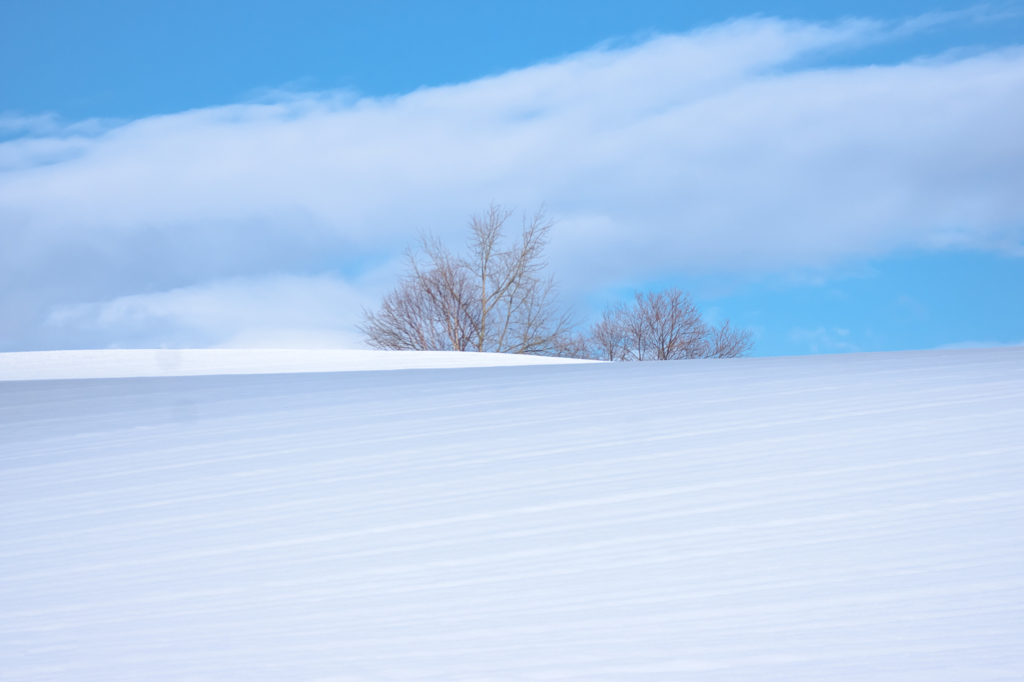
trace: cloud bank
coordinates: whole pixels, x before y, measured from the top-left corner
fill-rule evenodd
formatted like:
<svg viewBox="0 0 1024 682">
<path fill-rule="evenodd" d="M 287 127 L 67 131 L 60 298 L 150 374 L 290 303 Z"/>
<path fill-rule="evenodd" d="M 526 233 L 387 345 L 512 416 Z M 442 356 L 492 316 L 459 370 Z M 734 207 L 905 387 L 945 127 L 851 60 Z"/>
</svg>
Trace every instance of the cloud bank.
<svg viewBox="0 0 1024 682">
<path fill-rule="evenodd" d="M 569 295 L 681 273 L 776 272 L 911 249 L 970 248 L 1022 252 L 1024 220 L 1024 49 L 1011 49 L 867 67 L 814 67 L 821 55 L 884 38 L 884 27 L 864 20 L 825 25 L 751 18 L 619 49 L 603 48 L 473 82 L 420 90 L 394 98 L 361 98 L 345 93 L 294 94 L 271 101 L 202 109 L 123 123 L 87 122 L 61 128 L 50 118 L 5 119 L 6 129 L 26 132 L 0 145 L 0 315 L 4 320 L 0 349 L 149 345 L 210 346 L 227 344 L 352 345 L 359 305 L 373 302 L 388 280 L 395 258 L 420 229 L 459 241 L 467 216 L 494 200 L 532 210 L 542 202 L 559 222 L 550 258 Z"/>
</svg>

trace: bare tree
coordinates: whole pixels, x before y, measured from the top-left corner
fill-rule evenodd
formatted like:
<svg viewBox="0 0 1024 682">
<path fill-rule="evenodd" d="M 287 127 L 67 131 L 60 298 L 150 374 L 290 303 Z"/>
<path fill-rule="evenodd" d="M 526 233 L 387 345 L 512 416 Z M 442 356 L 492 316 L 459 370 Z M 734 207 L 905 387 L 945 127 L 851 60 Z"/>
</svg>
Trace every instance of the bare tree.
<svg viewBox="0 0 1024 682">
<path fill-rule="evenodd" d="M 732 328 L 730 321 L 726 320 L 723 324 L 716 328 L 711 329 L 707 341 L 703 357 L 714 358 L 723 358 L 742 357 L 751 351 L 754 345 L 751 330 Z"/>
<path fill-rule="evenodd" d="M 625 360 L 628 346 L 628 339 L 626 327 L 622 322 L 624 314 L 624 308 L 620 305 L 616 305 L 605 311 L 601 320 L 593 325 L 590 330 L 589 347 L 589 356 L 595 359 L 608 361 Z"/>
<path fill-rule="evenodd" d="M 552 355 L 559 357 L 579 359 L 595 359 L 592 353 L 590 340 L 586 334 L 578 333 L 569 333 L 559 337 L 554 347 L 554 351 Z"/>
<path fill-rule="evenodd" d="M 616 303 L 608 308 L 600 321 L 590 328 L 590 355 L 596 359 L 626 361 L 667 360 L 720 357 L 740 357 L 752 349 L 752 337 L 750 331 L 734 329 L 728 321 L 716 328 L 705 323 L 691 296 L 673 287 L 663 291 L 636 292 L 630 304 Z"/>
<path fill-rule="evenodd" d="M 472 309 L 475 302 L 470 279 L 465 272 L 454 266 L 450 256 L 436 242 L 423 241 L 424 250 L 432 254 L 436 267 L 424 268 L 413 253 L 407 253 L 408 272 L 401 280 L 399 286 L 384 296 L 380 309 L 376 314 L 364 310 L 364 323 L 361 328 L 372 347 L 394 350 L 466 350 L 476 337 L 477 317 Z"/>
<path fill-rule="evenodd" d="M 421 237 L 419 252 L 407 253 L 407 272 L 395 289 L 386 295 L 378 312 L 365 311 L 361 329 L 371 347 L 393 350 L 447 350 L 572 356 L 579 345 L 572 335 L 573 322 L 571 314 L 557 310 L 555 284 L 553 278 L 541 276 L 546 264 L 543 254 L 553 224 L 540 210 L 529 218 L 524 217 L 521 234 L 506 246 L 504 228 L 513 212 L 493 204 L 487 211 L 471 217 L 468 256 L 455 256 L 433 237 Z"/>
</svg>

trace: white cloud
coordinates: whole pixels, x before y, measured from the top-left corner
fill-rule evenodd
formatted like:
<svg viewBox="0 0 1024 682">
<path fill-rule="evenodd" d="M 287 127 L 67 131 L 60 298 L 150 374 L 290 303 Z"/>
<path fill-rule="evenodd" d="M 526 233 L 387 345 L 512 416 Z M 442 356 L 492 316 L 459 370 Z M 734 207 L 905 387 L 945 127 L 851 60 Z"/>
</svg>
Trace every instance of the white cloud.
<svg viewBox="0 0 1024 682">
<path fill-rule="evenodd" d="M 756 18 L 679 36 L 663 36 L 627 49 L 600 49 L 486 79 L 381 100 L 330 94 L 294 96 L 281 102 L 240 104 L 143 119 L 100 132 L 83 130 L 20 138 L 0 145 L 0 218 L 6 247 L 0 252 L 0 313 L 14 322 L 0 346 L 73 343 L 41 322 L 52 309 L 186 288 L 224 280 L 259 281 L 275 273 L 361 272 L 392 258 L 422 228 L 456 238 L 468 214 L 494 200 L 532 209 L 543 200 L 560 222 L 551 260 L 568 289 L 576 292 L 688 270 L 774 272 L 904 249 L 957 247 L 1021 251 L 1024 217 L 1024 51 L 1018 49 L 884 66 L 820 69 L 797 66 L 818 51 L 852 48 L 883 34 L 881 26 L 864 21 L 825 26 Z M 214 345 L 245 332 L 250 322 L 239 320 L 235 329 L 181 340 Z M 126 343 L 117 325 L 109 324 L 107 342 Z"/>
<path fill-rule="evenodd" d="M 61 329 L 79 338 L 118 339 L 121 345 L 141 347 L 175 347 L 198 345 L 214 347 L 301 348 L 357 347 L 361 342 L 347 325 L 360 314 L 360 305 L 370 305 L 374 302 L 343 281 L 328 276 L 310 277 L 275 276 L 259 279 L 234 279 L 151 294 L 123 296 L 107 302 L 57 306 L 49 315 L 47 325 Z"/>
</svg>

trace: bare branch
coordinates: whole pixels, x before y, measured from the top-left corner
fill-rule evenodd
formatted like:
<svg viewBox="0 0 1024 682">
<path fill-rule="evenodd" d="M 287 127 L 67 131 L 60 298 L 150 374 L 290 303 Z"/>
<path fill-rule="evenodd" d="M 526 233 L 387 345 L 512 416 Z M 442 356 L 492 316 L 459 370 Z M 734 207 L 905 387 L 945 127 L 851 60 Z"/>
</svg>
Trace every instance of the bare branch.
<svg viewBox="0 0 1024 682">
<path fill-rule="evenodd" d="M 593 325 L 590 330 L 591 355 L 597 359 L 627 361 L 670 360 L 718 357 L 739 357 L 749 352 L 752 347 L 752 336 L 749 331 L 733 329 L 728 322 L 715 329 L 705 323 L 691 296 L 678 289 L 673 288 L 661 291 L 635 292 L 631 304 L 615 303 L 606 310 L 601 321 Z"/>
<path fill-rule="evenodd" d="M 604 312 L 602 320 L 592 326 L 590 331 L 591 351 L 592 356 L 596 359 L 611 361 L 619 361 L 626 360 L 628 354 L 627 350 L 630 346 L 631 337 L 625 323 L 625 308 L 620 304 L 616 304 Z"/>
<path fill-rule="evenodd" d="M 542 279 L 540 275 L 546 264 L 542 256 L 553 224 L 541 210 L 528 219 L 524 217 L 521 235 L 511 245 L 505 245 L 503 229 L 513 212 L 493 203 L 484 213 L 472 217 L 469 224 L 469 248 L 467 257 L 454 257 L 435 237 L 421 236 L 418 252 L 407 255 L 407 272 L 396 289 L 385 296 L 379 312 L 365 311 L 361 329 L 372 347 L 401 349 L 418 348 L 555 355 L 565 353 L 575 323 L 570 312 L 557 312 L 556 286 L 552 278 Z"/>
<path fill-rule="evenodd" d="M 752 332 L 749 330 L 732 328 L 730 321 L 726 320 L 722 325 L 712 330 L 710 335 L 705 357 L 714 358 L 727 358 L 742 357 L 748 354 L 753 348 Z"/>
</svg>

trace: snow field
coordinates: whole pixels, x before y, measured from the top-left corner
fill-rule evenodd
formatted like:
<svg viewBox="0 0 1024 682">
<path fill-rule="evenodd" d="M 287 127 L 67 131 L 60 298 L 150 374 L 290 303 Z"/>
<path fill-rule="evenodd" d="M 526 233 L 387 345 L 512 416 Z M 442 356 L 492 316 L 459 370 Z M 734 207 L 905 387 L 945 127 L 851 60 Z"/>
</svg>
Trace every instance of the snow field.
<svg viewBox="0 0 1024 682">
<path fill-rule="evenodd" d="M 1024 670 L 1024 349 L 982 350 L 713 361 L 0 382 L 0 678 L 7 680 L 695 680 L 1019 680 Z"/>
</svg>

